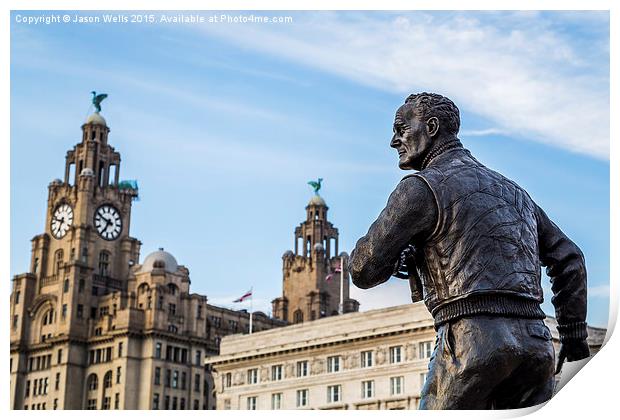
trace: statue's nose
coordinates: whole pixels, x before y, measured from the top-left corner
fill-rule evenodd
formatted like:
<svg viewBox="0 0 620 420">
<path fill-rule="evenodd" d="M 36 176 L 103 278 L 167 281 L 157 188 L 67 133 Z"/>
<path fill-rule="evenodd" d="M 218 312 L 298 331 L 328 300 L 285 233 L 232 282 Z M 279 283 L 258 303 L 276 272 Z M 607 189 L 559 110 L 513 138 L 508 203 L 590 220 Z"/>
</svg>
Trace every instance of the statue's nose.
<svg viewBox="0 0 620 420">
<path fill-rule="evenodd" d="M 396 134 L 394 134 L 390 142 L 390 146 L 394 148 L 398 147 L 400 140 L 398 139 Z"/>
</svg>

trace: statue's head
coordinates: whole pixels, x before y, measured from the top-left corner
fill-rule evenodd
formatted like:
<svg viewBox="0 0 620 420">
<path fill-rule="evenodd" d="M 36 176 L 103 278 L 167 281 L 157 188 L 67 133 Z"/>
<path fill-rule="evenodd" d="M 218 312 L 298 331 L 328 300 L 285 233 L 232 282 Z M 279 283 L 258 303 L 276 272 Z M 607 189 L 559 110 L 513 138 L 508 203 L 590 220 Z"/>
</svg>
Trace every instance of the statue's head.
<svg viewBox="0 0 620 420">
<path fill-rule="evenodd" d="M 459 110 L 451 100 L 441 95 L 430 93 L 411 94 L 396 113 L 393 129 L 394 134 L 389 145 L 397 150 L 399 157 L 399 168 L 404 169 L 420 169 L 424 158 L 434 144 L 457 137 L 460 125 Z"/>
</svg>

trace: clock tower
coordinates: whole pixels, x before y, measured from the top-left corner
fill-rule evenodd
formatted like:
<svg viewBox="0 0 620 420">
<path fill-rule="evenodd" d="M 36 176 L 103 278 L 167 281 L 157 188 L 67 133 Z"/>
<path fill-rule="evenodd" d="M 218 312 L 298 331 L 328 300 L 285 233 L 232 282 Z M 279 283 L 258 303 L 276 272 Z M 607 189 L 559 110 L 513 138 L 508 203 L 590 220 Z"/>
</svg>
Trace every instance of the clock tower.
<svg viewBox="0 0 620 420">
<path fill-rule="evenodd" d="M 273 317 L 293 323 L 308 321 L 340 314 L 340 300 L 342 296 L 342 313 L 357 312 L 360 304 L 355 300 L 349 298 L 349 277 L 346 269 L 348 256 L 345 252 L 338 254 L 338 230 L 327 218 L 328 207 L 323 199 L 318 193 L 320 182 L 306 208 L 306 219 L 294 230 L 295 246 L 294 251 L 286 251 L 283 256 L 283 296 L 272 300 Z M 343 278 L 341 291 L 341 273 Z"/>
</svg>

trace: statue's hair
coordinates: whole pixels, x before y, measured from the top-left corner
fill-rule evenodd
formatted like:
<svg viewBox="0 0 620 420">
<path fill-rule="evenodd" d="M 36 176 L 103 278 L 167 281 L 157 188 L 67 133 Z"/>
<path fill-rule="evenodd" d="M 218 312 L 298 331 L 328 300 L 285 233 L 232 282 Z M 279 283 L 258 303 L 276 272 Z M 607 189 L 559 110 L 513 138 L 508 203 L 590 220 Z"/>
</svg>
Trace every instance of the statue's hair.
<svg viewBox="0 0 620 420">
<path fill-rule="evenodd" d="M 404 104 L 412 106 L 415 115 L 425 121 L 432 116 L 439 118 L 441 128 L 446 130 L 447 134 L 457 135 L 460 127 L 460 116 L 458 107 L 448 98 L 438 94 L 424 92 L 422 93 L 409 95 Z"/>
</svg>

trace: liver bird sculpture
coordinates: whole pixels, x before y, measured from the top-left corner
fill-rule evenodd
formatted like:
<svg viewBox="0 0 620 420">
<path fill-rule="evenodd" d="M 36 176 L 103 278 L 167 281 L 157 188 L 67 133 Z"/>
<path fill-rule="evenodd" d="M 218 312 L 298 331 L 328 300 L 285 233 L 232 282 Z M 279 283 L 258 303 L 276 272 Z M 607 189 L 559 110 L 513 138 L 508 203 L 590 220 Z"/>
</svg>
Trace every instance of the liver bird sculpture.
<svg viewBox="0 0 620 420">
<path fill-rule="evenodd" d="M 309 181 L 308 184 L 312 186 L 314 190 L 315 194 L 319 195 L 318 194 L 319 189 L 320 191 L 322 180 L 323 182 L 323 178 L 318 178 L 318 180 L 316 181 Z"/>
<path fill-rule="evenodd" d="M 100 94 L 97 94 L 94 90 L 90 93 L 93 95 L 92 102 L 98 114 L 101 110 L 101 103 L 108 95 L 104 93 Z"/>
</svg>

